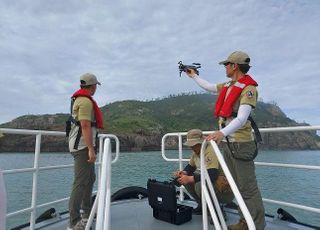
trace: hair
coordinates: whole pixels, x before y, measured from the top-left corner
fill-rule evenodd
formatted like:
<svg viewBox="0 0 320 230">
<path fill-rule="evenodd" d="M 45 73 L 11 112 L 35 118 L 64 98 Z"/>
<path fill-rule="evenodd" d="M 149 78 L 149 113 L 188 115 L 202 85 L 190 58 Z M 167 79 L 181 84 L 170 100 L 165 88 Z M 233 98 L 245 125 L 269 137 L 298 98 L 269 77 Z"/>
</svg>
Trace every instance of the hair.
<svg viewBox="0 0 320 230">
<path fill-rule="evenodd" d="M 85 89 L 89 89 L 92 85 L 80 85 L 80 88 Z"/>
<path fill-rule="evenodd" d="M 242 73 L 246 74 L 249 70 L 251 66 L 248 64 L 238 64 L 239 69 Z"/>
</svg>

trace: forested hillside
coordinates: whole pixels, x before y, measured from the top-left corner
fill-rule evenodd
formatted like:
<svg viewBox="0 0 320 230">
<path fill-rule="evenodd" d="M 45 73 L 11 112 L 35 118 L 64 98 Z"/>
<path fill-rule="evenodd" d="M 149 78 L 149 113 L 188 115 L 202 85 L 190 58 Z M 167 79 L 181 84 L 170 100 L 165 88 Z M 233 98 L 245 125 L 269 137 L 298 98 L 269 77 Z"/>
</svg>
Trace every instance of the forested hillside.
<svg viewBox="0 0 320 230">
<path fill-rule="evenodd" d="M 160 150 L 161 138 L 165 133 L 172 132 L 184 132 L 194 128 L 199 128 L 203 130 L 213 130 L 217 128 L 217 122 L 213 116 L 213 108 L 216 98 L 215 96 L 208 94 L 184 94 L 186 95 L 172 96 L 161 99 L 149 101 L 139 101 L 131 100 L 115 102 L 107 105 L 101 108 L 104 114 L 105 122 L 105 129 L 101 133 L 112 133 L 118 136 L 121 142 L 121 151 L 144 150 Z M 294 133 L 264 134 L 261 148 L 276 149 L 318 149 L 320 140 L 315 132 L 300 132 Z M 59 114 L 47 115 L 28 115 L 17 118 L 10 122 L 0 125 L 0 127 L 15 128 L 64 131 L 64 124 L 69 114 Z M 278 106 L 274 104 L 266 103 L 259 101 L 253 115 L 259 127 L 278 127 L 307 125 L 296 122 L 285 115 Z M 11 151 L 33 151 L 33 146 L 34 138 L 9 135 L 7 135 L 0 140 L 0 152 Z M 46 137 L 43 141 L 42 147 L 43 151 L 67 151 L 66 139 L 58 138 Z M 175 147 L 176 141 L 172 140 L 169 147 Z"/>
</svg>

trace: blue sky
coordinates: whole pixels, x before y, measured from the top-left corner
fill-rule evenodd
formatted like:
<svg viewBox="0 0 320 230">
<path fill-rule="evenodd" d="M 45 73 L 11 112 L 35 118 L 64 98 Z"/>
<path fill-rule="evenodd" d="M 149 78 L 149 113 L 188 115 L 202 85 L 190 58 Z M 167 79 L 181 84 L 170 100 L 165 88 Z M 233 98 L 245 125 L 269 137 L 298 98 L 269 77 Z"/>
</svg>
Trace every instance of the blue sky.
<svg viewBox="0 0 320 230">
<path fill-rule="evenodd" d="M 192 91 L 202 91 L 192 80 L 178 75 L 177 62 L 181 60 L 186 63 L 201 62 L 200 76 L 214 83 L 226 81 L 224 67 L 217 64 L 235 50 L 242 50 L 250 54 L 252 68 L 250 72 L 259 83 L 259 94 L 262 101 L 276 103 L 291 119 L 320 126 L 320 88 L 318 79 L 320 75 L 320 46 L 318 41 L 320 33 L 320 0 L 272 0 L 266 1 L 244 0 L 240 1 L 230 0 L 219 1 L 215 0 L 175 0 L 167 1 L 153 0 L 107 1 L 45 0 L 2 0 L 0 4 L 0 76 L 2 92 L 0 99 L 0 123 L 8 122 L 20 115 L 66 113 L 69 109 L 69 97 L 78 88 L 79 76 L 87 72 L 95 73 L 102 85 L 98 89 L 95 97 L 101 106 L 116 101 L 129 99 L 146 100 Z"/>
</svg>

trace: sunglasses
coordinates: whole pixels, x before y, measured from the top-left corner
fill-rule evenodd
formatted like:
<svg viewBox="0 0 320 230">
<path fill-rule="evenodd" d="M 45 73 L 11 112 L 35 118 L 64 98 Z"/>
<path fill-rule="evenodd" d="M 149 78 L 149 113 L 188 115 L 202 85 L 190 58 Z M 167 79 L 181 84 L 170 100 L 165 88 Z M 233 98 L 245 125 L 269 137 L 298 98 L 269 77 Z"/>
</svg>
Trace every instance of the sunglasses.
<svg viewBox="0 0 320 230">
<path fill-rule="evenodd" d="M 224 65 L 225 67 L 229 65 L 230 64 L 234 64 L 230 62 L 226 62 L 228 63 L 224 63 Z"/>
</svg>

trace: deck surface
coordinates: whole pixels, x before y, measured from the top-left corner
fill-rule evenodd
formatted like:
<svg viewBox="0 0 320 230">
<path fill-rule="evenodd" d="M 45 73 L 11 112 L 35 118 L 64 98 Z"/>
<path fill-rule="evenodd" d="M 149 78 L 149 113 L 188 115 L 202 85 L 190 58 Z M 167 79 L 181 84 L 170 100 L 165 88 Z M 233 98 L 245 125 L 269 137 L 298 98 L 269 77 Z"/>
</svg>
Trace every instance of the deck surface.
<svg viewBox="0 0 320 230">
<path fill-rule="evenodd" d="M 148 203 L 148 199 L 139 200 L 135 199 L 136 200 L 129 200 L 114 202 L 111 206 L 111 230 L 177 230 L 181 229 L 186 230 L 199 230 L 203 229 L 202 222 L 202 215 L 193 215 L 192 220 L 181 225 L 174 225 L 154 218 L 152 214 L 152 209 Z M 302 230 L 315 229 L 283 221 L 269 217 L 266 217 L 267 227 L 264 229 L 269 230 L 288 230 L 297 229 Z M 68 215 L 63 216 L 60 216 L 59 221 L 49 224 L 50 223 L 44 224 L 35 229 L 52 230 L 61 230 L 66 229 L 68 221 Z M 227 225 L 237 223 L 239 218 L 236 210 L 226 209 L 227 217 Z M 214 229 L 214 226 L 209 224 L 208 229 Z"/>
</svg>

